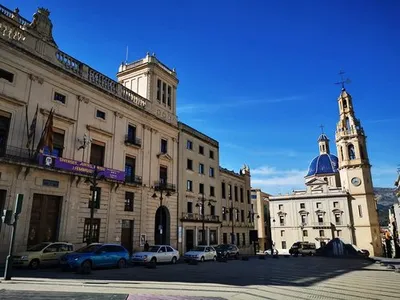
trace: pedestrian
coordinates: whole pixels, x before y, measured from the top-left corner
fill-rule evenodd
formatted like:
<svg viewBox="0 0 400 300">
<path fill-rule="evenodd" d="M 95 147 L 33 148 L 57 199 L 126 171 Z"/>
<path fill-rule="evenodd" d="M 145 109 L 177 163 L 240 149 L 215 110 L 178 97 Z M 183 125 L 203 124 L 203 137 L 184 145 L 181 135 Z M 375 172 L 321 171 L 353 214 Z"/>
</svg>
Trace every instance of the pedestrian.
<svg viewBox="0 0 400 300">
<path fill-rule="evenodd" d="M 144 250 L 145 252 L 149 251 L 149 245 L 147 241 L 146 241 L 144 245 Z"/>
</svg>

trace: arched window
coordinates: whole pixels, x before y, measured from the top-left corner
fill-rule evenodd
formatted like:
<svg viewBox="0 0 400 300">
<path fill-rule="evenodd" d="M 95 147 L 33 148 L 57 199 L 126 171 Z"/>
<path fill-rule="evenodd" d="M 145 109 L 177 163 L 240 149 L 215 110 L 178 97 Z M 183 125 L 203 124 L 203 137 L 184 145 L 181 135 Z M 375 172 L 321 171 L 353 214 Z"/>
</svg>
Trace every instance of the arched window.
<svg viewBox="0 0 400 300">
<path fill-rule="evenodd" d="M 348 155 L 350 160 L 354 160 L 356 158 L 354 149 L 354 145 L 350 144 L 348 146 Z"/>
<path fill-rule="evenodd" d="M 347 102 L 344 98 L 343 103 L 343 108 L 347 108 Z"/>
<path fill-rule="evenodd" d="M 350 130 L 350 122 L 348 117 L 346 117 L 345 122 L 345 124 L 346 130 Z"/>
<path fill-rule="evenodd" d="M 344 158 L 343 151 L 343 147 L 341 145 L 340 150 L 341 159 L 343 162 Z"/>
</svg>

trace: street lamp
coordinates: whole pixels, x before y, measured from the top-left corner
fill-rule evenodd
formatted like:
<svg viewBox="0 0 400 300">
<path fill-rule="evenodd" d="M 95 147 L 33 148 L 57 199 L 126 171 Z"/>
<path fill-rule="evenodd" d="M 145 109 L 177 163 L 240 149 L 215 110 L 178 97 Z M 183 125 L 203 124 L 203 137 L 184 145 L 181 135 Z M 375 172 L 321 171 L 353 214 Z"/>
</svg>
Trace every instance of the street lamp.
<svg viewBox="0 0 400 300">
<path fill-rule="evenodd" d="M 93 240 L 93 222 L 94 216 L 95 202 L 97 198 L 97 188 L 98 182 L 96 181 L 104 179 L 104 174 L 99 177 L 98 177 L 101 172 L 98 171 L 97 166 L 95 164 L 95 168 L 91 178 L 88 178 L 84 181 L 91 184 L 92 192 L 92 196 L 90 202 L 90 217 L 89 230 L 89 234 L 87 238 L 86 236 L 86 241 L 87 245 L 91 244 Z"/>
<path fill-rule="evenodd" d="M 239 209 L 233 206 L 233 200 L 231 200 L 231 206 L 229 207 L 222 207 L 223 209 L 223 214 L 229 213 L 231 221 L 232 221 L 231 230 L 231 244 L 234 244 L 234 222 L 233 213 L 235 210 L 238 216 Z"/>
<path fill-rule="evenodd" d="M 156 191 L 160 192 L 159 201 L 160 199 L 160 207 L 162 210 L 163 204 L 163 199 L 164 201 L 163 195 L 164 191 L 166 197 L 170 197 L 171 196 L 171 192 L 175 190 L 174 189 L 173 186 L 168 184 L 163 181 L 161 181 L 155 183 L 155 188 L 154 186 L 155 191 L 152 196 L 153 199 L 155 199 L 159 196 L 157 196 Z M 163 239 L 163 228 L 162 224 L 163 220 L 163 213 L 161 210 L 159 218 L 160 222 L 159 226 L 160 242 L 159 244 L 164 244 Z M 157 243 L 157 241 L 154 242 Z"/>
<path fill-rule="evenodd" d="M 256 214 L 258 220 L 261 217 L 258 214 L 250 211 L 248 213 L 248 219 L 250 223 L 254 223 L 254 218 Z M 258 254 L 257 253 L 257 244 L 259 244 L 258 239 L 258 237 L 256 242 L 255 240 L 253 241 L 254 255 Z M 258 229 L 258 225 L 257 223 L 257 227 Z"/>
<path fill-rule="evenodd" d="M 212 202 L 216 202 L 215 200 L 211 200 L 211 199 L 208 200 L 204 198 L 204 193 L 202 193 L 202 196 L 196 204 L 196 207 L 201 207 L 202 221 L 202 245 L 206 245 L 205 238 L 205 202 L 208 201 L 208 205 L 209 207 L 213 206 Z"/>
</svg>

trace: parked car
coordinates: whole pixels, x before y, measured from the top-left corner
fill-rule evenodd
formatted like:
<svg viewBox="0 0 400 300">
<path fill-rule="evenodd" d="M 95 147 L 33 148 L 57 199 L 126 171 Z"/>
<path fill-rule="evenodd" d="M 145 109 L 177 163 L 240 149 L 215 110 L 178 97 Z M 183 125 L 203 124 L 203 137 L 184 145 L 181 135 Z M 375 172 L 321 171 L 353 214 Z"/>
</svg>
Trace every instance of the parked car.
<svg viewBox="0 0 400 300">
<path fill-rule="evenodd" d="M 184 260 L 187 262 L 191 260 L 195 260 L 203 262 L 207 260 L 213 260 L 215 261 L 217 257 L 217 253 L 215 249 L 213 247 L 209 246 L 198 246 L 193 249 L 189 251 L 184 254 Z"/>
<path fill-rule="evenodd" d="M 316 247 L 315 243 L 305 242 L 297 242 L 292 245 L 293 246 L 289 249 L 289 253 L 292 255 L 315 255 L 316 253 Z"/>
<path fill-rule="evenodd" d="M 61 257 L 66 254 L 73 251 L 73 245 L 69 243 L 63 242 L 44 242 L 31 247 L 27 251 L 23 252 L 16 253 L 13 257 L 13 265 L 26 267 L 27 266 L 33 269 L 37 269 L 41 265 L 58 265 Z"/>
<path fill-rule="evenodd" d="M 268 249 L 264 251 L 264 254 L 269 255 L 271 255 L 271 249 Z M 278 255 L 279 253 L 279 251 L 278 250 L 274 248 L 273 251 L 273 255 Z"/>
<path fill-rule="evenodd" d="M 175 264 L 179 260 L 180 256 L 179 251 L 168 245 L 153 245 L 155 246 L 150 246 L 148 251 L 139 252 L 132 254 L 132 263 L 137 264 L 145 264 L 150 262 L 155 263 L 165 263 L 169 262 Z"/>
<path fill-rule="evenodd" d="M 113 267 L 124 268 L 129 260 L 129 252 L 122 246 L 118 244 L 109 244 L 93 243 L 89 245 L 79 249 L 74 252 L 69 253 L 61 257 L 60 264 L 62 269 L 65 270 L 71 269 L 76 270 L 82 273 L 90 273 L 92 269 L 102 267 Z"/>
<path fill-rule="evenodd" d="M 216 245 L 215 249 L 217 252 L 217 256 L 219 257 L 223 257 L 239 259 L 239 254 L 240 256 L 239 249 L 236 245 L 230 244 L 222 244 L 217 246 Z"/>
</svg>

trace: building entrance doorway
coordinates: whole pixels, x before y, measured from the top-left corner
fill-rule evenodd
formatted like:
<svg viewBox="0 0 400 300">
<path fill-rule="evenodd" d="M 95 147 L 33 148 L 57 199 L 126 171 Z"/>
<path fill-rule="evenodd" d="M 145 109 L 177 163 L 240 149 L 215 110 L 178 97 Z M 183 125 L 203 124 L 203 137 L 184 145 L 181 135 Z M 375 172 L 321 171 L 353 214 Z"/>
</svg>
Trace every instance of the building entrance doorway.
<svg viewBox="0 0 400 300">
<path fill-rule="evenodd" d="M 169 245 L 170 243 L 170 214 L 168 208 L 164 206 L 160 206 L 157 210 L 155 216 L 155 236 L 154 238 L 155 244 L 162 245 L 164 244 Z"/>
<path fill-rule="evenodd" d="M 125 247 L 129 252 L 131 254 L 132 254 L 133 246 L 133 235 L 134 221 L 132 220 L 122 220 L 121 239 L 121 245 Z"/>
<path fill-rule="evenodd" d="M 193 249 L 194 247 L 194 230 L 190 229 L 186 229 L 188 230 L 185 230 L 185 241 L 186 251 L 189 251 Z"/>
<path fill-rule="evenodd" d="M 54 242 L 58 240 L 59 223 L 62 197 L 58 196 L 47 195 L 41 194 L 34 194 L 33 197 L 32 207 L 30 221 L 27 245 L 32 246 L 42 242 Z"/>
</svg>

